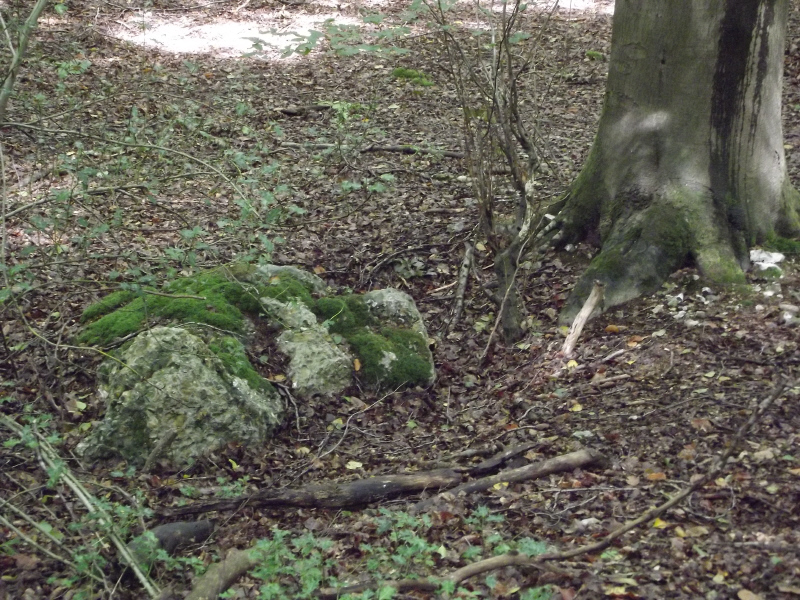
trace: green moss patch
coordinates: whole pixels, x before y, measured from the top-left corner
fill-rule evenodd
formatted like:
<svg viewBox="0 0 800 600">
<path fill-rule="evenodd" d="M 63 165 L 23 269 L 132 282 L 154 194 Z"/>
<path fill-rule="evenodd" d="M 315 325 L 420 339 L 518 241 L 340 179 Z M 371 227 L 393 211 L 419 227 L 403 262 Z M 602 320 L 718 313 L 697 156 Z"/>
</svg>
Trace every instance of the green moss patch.
<svg viewBox="0 0 800 600">
<path fill-rule="evenodd" d="M 219 358 L 232 374 L 246 381 L 252 389 L 261 391 L 270 387 L 269 383 L 255 371 L 247 356 L 243 345 L 235 338 L 231 336 L 225 336 L 209 342 L 209 349 Z"/>
<path fill-rule="evenodd" d="M 379 324 L 371 315 L 362 297 L 358 294 L 318 299 L 313 308 L 316 315 L 327 323 L 330 332 L 342 335 L 348 342 L 361 363 L 360 376 L 370 384 L 380 384 L 386 388 L 396 388 L 404 385 L 424 384 L 430 381 L 432 374 L 431 366 L 427 358 L 426 342 L 419 333 L 409 329 L 392 327 L 385 327 L 378 329 Z"/>
<path fill-rule="evenodd" d="M 244 328 L 244 315 L 254 316 L 262 312 L 259 298 L 268 297 L 280 300 L 296 299 L 310 306 L 313 302 L 310 291 L 291 276 L 284 275 L 276 276 L 265 282 L 251 283 L 246 278 L 254 273 L 238 267 L 232 268 L 222 267 L 192 276 L 175 280 L 165 285 L 163 293 L 121 291 L 113 293 L 85 310 L 82 317 L 83 322 L 89 322 L 77 340 L 82 344 L 105 345 L 117 339 L 137 332 L 157 322 L 199 322 L 230 332 L 242 332 Z"/>
<path fill-rule="evenodd" d="M 121 306 L 130 302 L 136 297 L 136 293 L 125 290 L 121 290 L 110 294 L 98 302 L 88 307 L 83 313 L 81 317 L 81 322 L 91 321 L 109 313 Z"/>
<path fill-rule="evenodd" d="M 417 85 L 428 87 L 435 85 L 433 81 L 429 79 L 425 73 L 413 69 L 403 68 L 395 68 L 392 72 L 393 77 L 400 80 L 405 80 Z"/>
<path fill-rule="evenodd" d="M 364 330 L 351 336 L 348 340 L 362 363 L 361 373 L 365 380 L 372 384 L 381 383 L 384 388 L 395 388 L 410 384 L 420 384 L 430 381 L 432 375 L 430 363 L 424 358 L 424 342 L 419 334 L 409 330 L 387 327 L 380 330 L 379 334 Z"/>
<path fill-rule="evenodd" d="M 799 240 L 772 235 L 763 246 L 770 250 L 780 252 L 789 255 L 796 255 L 800 254 L 800 240 Z"/>
<path fill-rule="evenodd" d="M 376 324 L 362 298 L 355 295 L 347 295 L 318 299 L 312 309 L 316 316 L 326 323 L 330 332 L 340 334 L 346 337 L 356 333 L 365 327 Z"/>
</svg>

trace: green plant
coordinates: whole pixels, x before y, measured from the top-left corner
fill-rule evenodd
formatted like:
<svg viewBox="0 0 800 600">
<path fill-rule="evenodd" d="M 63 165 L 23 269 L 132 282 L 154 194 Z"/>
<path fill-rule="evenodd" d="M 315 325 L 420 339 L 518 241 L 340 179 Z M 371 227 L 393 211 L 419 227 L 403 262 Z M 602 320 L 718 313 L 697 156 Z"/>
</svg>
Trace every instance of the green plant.
<svg viewBox="0 0 800 600">
<path fill-rule="evenodd" d="M 423 72 L 412 69 L 404 68 L 396 68 L 392 71 L 392 75 L 397 79 L 402 80 L 406 80 L 415 85 L 426 87 L 433 86 L 434 82 L 427 77 Z"/>
<path fill-rule="evenodd" d="M 445 544 L 429 539 L 434 524 L 429 514 L 418 515 L 381 508 L 374 517 L 367 519 L 364 524 L 373 528 L 372 541 L 358 544 L 357 551 L 361 557 L 358 573 L 342 572 L 336 557 L 348 550 L 339 542 L 317 537 L 310 533 L 294 538 L 290 532 L 275 529 L 271 538 L 259 541 L 253 551 L 257 553 L 259 564 L 251 573 L 265 582 L 260 589 L 260 597 L 266 599 L 290 597 L 305 598 L 315 597 L 321 587 L 344 588 L 366 572 L 374 584 L 373 588 L 360 593 L 341 593 L 342 600 L 390 599 L 396 592 L 395 588 L 382 582 L 407 578 L 436 577 L 442 575 L 442 562 L 450 553 Z M 480 546 L 489 545 L 483 526 L 502 523 L 502 516 L 491 514 L 485 507 L 480 507 L 463 522 L 470 530 L 479 534 Z M 545 552 L 545 544 L 531 540 L 516 541 L 504 536 L 504 547 L 531 556 Z M 522 592 L 522 597 L 532 600 L 543 598 L 547 588 L 532 588 Z M 442 582 L 442 593 L 455 593 L 455 585 Z M 490 575 L 485 581 L 490 589 L 497 585 L 496 577 Z M 463 553 L 460 558 L 466 563 L 475 557 Z M 469 596 L 476 592 L 459 589 L 461 595 Z"/>
</svg>

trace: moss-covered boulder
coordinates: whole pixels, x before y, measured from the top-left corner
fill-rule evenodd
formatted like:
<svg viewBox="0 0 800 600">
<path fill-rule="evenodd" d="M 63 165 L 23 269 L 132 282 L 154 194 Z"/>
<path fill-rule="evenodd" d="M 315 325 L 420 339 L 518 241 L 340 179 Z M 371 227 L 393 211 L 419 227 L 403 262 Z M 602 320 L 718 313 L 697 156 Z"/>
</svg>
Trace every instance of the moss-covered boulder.
<svg viewBox="0 0 800 600">
<path fill-rule="evenodd" d="M 336 395 L 351 384 L 354 368 L 365 382 L 380 389 L 392 389 L 407 385 L 428 385 L 434 381 L 433 359 L 427 345 L 427 333 L 420 314 L 410 296 L 395 289 L 378 290 L 361 295 L 325 296 L 329 291 L 324 281 L 315 275 L 290 266 L 234 264 L 172 281 L 158 289 L 115 292 L 89 307 L 83 312 L 84 329 L 78 341 L 85 344 L 106 345 L 158 326 L 182 324 L 206 324 L 209 332 L 227 332 L 241 339 L 250 339 L 247 334 L 265 323 L 280 332 L 276 340 L 280 350 L 289 357 L 288 375 L 294 388 L 302 398 L 317 394 Z M 213 341 L 210 348 L 221 357 L 231 357 L 223 342 Z M 241 368 L 255 374 L 246 356 L 242 355 Z"/>
<path fill-rule="evenodd" d="M 120 457 L 134 464 L 142 464 L 158 442 L 174 433 L 174 439 L 163 451 L 163 456 L 177 466 L 185 465 L 204 453 L 218 450 L 230 442 L 252 445 L 263 444 L 282 420 L 284 405 L 274 388 L 254 371 L 240 342 L 233 337 L 221 335 L 206 341 L 184 329 L 176 327 L 157 327 L 140 335 L 119 351 L 116 359 L 102 364 L 98 374 L 99 384 L 98 393 L 107 403 L 105 418 L 77 448 L 88 459 Z"/>
</svg>

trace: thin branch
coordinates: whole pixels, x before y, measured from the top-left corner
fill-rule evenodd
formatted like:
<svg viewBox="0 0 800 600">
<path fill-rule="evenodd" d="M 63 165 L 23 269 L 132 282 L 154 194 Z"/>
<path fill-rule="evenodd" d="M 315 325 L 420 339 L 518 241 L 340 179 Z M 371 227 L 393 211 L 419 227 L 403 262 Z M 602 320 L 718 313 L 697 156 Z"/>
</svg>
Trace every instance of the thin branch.
<svg viewBox="0 0 800 600">
<path fill-rule="evenodd" d="M 122 560 L 131 568 L 138 579 L 151 598 L 157 598 L 160 593 L 158 586 L 150 579 L 130 550 L 113 529 L 113 519 L 104 508 L 100 505 L 66 466 L 43 435 L 33 432 L 38 441 L 39 457 L 45 471 L 51 473 L 60 473 L 60 477 L 90 513 L 95 513 L 100 516 L 97 522 L 109 528 L 106 533 L 111 540 Z M 20 437 L 25 433 L 23 427 L 5 415 L 0 415 L 0 422 Z"/>
<path fill-rule="evenodd" d="M 49 0 L 37 0 L 28 17 L 21 27 L 19 34 L 19 43 L 0 91 L 0 121 L 5 120 L 6 109 L 18 72 L 32 33 L 36 26 L 39 16 L 46 6 Z"/>
</svg>

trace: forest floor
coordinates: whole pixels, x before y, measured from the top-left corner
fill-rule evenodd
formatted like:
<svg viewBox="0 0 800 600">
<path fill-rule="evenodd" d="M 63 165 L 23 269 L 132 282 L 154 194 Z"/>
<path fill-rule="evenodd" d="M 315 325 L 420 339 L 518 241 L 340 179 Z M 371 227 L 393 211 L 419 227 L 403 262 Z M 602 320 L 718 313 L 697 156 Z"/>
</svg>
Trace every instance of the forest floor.
<svg viewBox="0 0 800 600">
<path fill-rule="evenodd" d="M 464 161 L 441 152 L 463 152 L 460 110 L 433 37 L 420 30 L 394 42 L 408 53 L 340 56 L 317 50 L 283 59 L 273 50 L 242 59 L 241 31 L 258 38 L 333 17 L 359 22 L 356 5 L 227 2 L 202 3 L 154 1 L 146 14 L 112 4 L 89 2 L 42 18 L 19 78 L 7 121 L 31 125 L 2 127 L 8 192 L 4 235 L 6 264 L 26 274 L 0 309 L 2 412 L 22 422 L 47 414 L 60 451 L 79 480 L 116 510 L 137 503 L 158 512 L 193 498 L 418 471 L 432 464 L 468 465 L 516 445 L 534 442 L 526 460 L 547 459 L 586 447 L 602 452 L 609 464 L 512 484 L 438 503 L 420 527 L 394 516 L 393 527 L 415 532 L 413 554 L 402 559 L 402 542 L 381 529 L 388 509 L 402 515 L 419 497 L 402 498 L 352 510 L 244 507 L 214 515 L 217 527 L 210 541 L 183 551 L 200 570 L 233 548 L 246 548 L 280 530 L 332 540 L 325 550 L 329 572 L 351 582 L 372 572 L 365 544 L 396 557 L 392 577 L 442 575 L 525 537 L 540 540 L 556 551 L 591 543 L 688 486 L 725 449 L 758 400 L 768 398 L 780 379 L 800 373 L 800 327 L 787 322 L 785 305 L 800 305 L 797 256 L 788 258 L 783 279 L 767 280 L 750 273 L 748 285 L 733 289 L 708 287 L 690 267 L 674 274 L 658 293 L 606 313 L 586 325 L 572 363 L 559 355 L 565 332 L 555 321 L 572 285 L 596 249 L 540 250 L 527 257 L 518 276 L 529 324 L 527 338 L 510 347 L 494 339 L 483 362 L 496 308 L 481 288 L 492 284 L 491 257 L 477 227 L 478 211 Z M 131 475 L 124 464 L 83 465 L 69 457 L 89 425 L 103 416 L 103 406 L 92 390 L 101 355 L 71 346 L 83 308 L 123 281 L 151 281 L 231 259 L 244 250 L 266 251 L 272 242 L 274 263 L 298 265 L 355 292 L 394 286 L 414 297 L 428 325 L 438 375 L 434 386 L 381 395 L 356 385 L 341 397 L 308 401 L 266 448 L 231 447 L 178 473 L 161 464 L 149 475 Z M 795 598 L 800 596 L 800 415 L 795 387 L 755 425 L 723 474 L 661 517 L 626 535 L 601 554 L 580 555 L 546 575 L 512 567 L 468 580 L 453 597 L 527 598 L 524 589 L 546 583 L 553 598 Z M 91 555 L 94 535 L 69 489 L 49 483 L 36 453 L 0 428 L 0 515 L 0 598 L 144 597 L 135 579 L 114 563 L 114 552 L 105 542 Z M 610 1 L 548 15 L 535 5 L 522 21 L 540 44 L 526 87 L 525 112 L 547 139 L 550 170 L 538 182 L 544 204 L 560 197 L 577 174 L 591 145 L 603 99 L 611 26 Z M 790 176 L 800 186 L 800 20 L 793 4 L 786 58 L 784 124 Z M 237 198 L 216 169 L 251 193 L 264 192 L 262 208 L 277 215 L 250 237 L 235 236 L 224 224 L 238 215 Z M 476 242 L 476 273 L 467 289 L 464 314 L 452 332 L 444 334 L 466 240 Z M 20 541 L 8 522 L 60 556 L 100 564 L 105 584 L 71 580 L 75 570 Z M 162 587 L 191 588 L 192 571 L 186 562 L 154 566 L 153 576 Z M 260 581 L 249 574 L 233 585 L 235 598 L 258 598 Z M 163 521 L 130 511 L 132 534 Z M 270 356 L 258 367 L 273 381 L 282 376 L 279 358 Z M 401 145 L 436 149 L 433 154 L 405 154 L 373 148 Z M 397 77 L 397 67 L 422 71 L 433 86 Z M 50 541 L 5 502 L 57 533 Z M 397 2 L 372 8 L 395 18 L 407 7 Z M 397 597 L 433 597 L 427 592 L 405 591 Z M 463 21 L 478 17 L 465 6 L 458 14 Z M 281 581 L 292 590 L 291 574 L 282 571 Z"/>
</svg>

